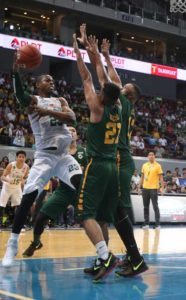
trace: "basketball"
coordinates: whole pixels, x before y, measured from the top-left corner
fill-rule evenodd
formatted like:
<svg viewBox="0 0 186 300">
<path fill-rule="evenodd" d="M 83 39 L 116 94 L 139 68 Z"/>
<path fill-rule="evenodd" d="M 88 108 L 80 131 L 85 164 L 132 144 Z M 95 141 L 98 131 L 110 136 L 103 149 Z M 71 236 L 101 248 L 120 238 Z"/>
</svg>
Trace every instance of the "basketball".
<svg viewBox="0 0 186 300">
<path fill-rule="evenodd" d="M 17 63 L 24 66 L 27 69 L 33 69 L 37 67 L 41 64 L 42 60 L 42 56 L 41 53 L 35 46 L 31 45 L 26 45 L 17 50 Z"/>
</svg>

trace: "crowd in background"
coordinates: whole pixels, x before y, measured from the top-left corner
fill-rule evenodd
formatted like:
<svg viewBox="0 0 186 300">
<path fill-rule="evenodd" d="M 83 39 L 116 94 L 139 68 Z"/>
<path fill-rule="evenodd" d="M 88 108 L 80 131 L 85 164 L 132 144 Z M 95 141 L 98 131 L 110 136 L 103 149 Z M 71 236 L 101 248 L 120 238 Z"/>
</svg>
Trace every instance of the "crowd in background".
<svg viewBox="0 0 186 300">
<path fill-rule="evenodd" d="M 186 194 L 186 166 L 181 171 L 178 167 L 173 171 L 169 170 L 165 171 L 164 176 L 165 195 L 170 194 L 174 195 L 179 194 Z M 79 228 L 80 224 L 76 220 L 74 216 L 74 208 L 71 204 L 67 209 L 65 213 L 58 216 L 57 220 L 50 220 L 46 227 L 49 229 L 53 228 L 66 229 L 66 228 L 70 229 Z M 0 221 L 1 226 L 0 227 L 5 228 L 11 228 L 14 216 L 15 210 L 10 206 L 10 202 L 5 209 L 4 215 Z M 141 177 L 140 171 L 135 170 L 131 181 L 131 193 L 140 193 L 140 181 Z M 51 194 L 57 187 L 59 183 L 58 179 L 55 177 L 50 179 L 50 189 L 48 189 L 46 196 L 44 201 L 46 201 Z M 9 163 L 9 159 L 6 155 L 0 159 L 0 176 L 2 176 L 3 171 Z M 32 214 L 30 213 L 25 224 L 25 228 L 29 228 L 33 226 L 32 219 Z M 31 169 L 33 162 L 34 161 L 28 158 L 26 162 Z M 2 187 L 2 182 L 0 179 L 0 192 Z"/>
<path fill-rule="evenodd" d="M 171 158 L 182 159 L 186 158 L 186 120 L 184 116 L 186 109 L 184 102 L 180 100 L 174 101 L 162 99 L 154 99 L 151 97 L 141 97 L 135 107 L 135 118 L 136 120 L 131 139 L 131 150 L 133 155 L 140 156 L 146 156 L 149 150 L 154 150 L 157 158 Z M 26 111 L 21 110 L 16 101 L 13 91 L 12 82 L 10 74 L 4 74 L 0 73 L 0 144 L 26 147 L 30 147 L 34 149 L 34 139 Z M 56 90 L 57 94 L 64 97 L 76 114 L 77 124 L 77 129 L 79 137 L 78 143 L 86 146 L 86 134 L 89 117 L 89 111 L 84 99 L 84 95 L 81 88 L 77 88 L 66 82 L 64 78 L 60 80 L 56 81 Z M 32 94 L 35 90 L 35 78 L 31 75 L 27 75 L 23 77 L 24 88 Z"/>
<path fill-rule="evenodd" d="M 169 170 L 165 171 L 164 176 L 164 186 L 165 188 L 164 193 L 167 194 L 186 194 L 186 167 L 182 168 L 182 170 L 180 170 L 177 166 L 174 171 Z M 139 170 L 135 170 L 131 181 L 131 191 L 134 192 L 138 193 L 139 191 L 140 183 L 141 175 L 140 177 L 140 172 L 137 171 Z"/>
<path fill-rule="evenodd" d="M 135 16 L 143 18 L 151 19 L 158 22 L 162 22 L 176 26 L 180 26 L 180 21 L 183 23 L 181 27 L 186 29 L 186 19 L 183 13 L 181 20 L 179 14 L 170 13 L 169 1 L 163 1 L 153 0 L 149 1 L 145 0 L 124 0 L 120 1 L 116 0 L 73 0 L 76 2 L 83 2 L 97 6 L 100 6 L 104 8 L 108 8 Z M 111 48 L 111 54 L 118 56 L 159 64 L 166 64 L 174 67 L 178 67 L 184 69 L 186 68 L 186 62 L 184 54 L 186 52 L 179 53 L 179 47 L 169 49 L 168 44 L 166 53 L 163 55 L 156 51 L 154 46 L 157 41 L 155 43 L 153 36 L 148 38 L 148 43 L 142 43 L 142 47 L 138 47 L 141 41 L 137 41 L 130 46 L 122 46 L 120 42 L 120 33 L 110 32 L 108 37 L 106 28 L 105 30 L 105 37 L 110 39 L 112 45 L 113 43 L 115 48 Z M 60 36 L 60 32 L 53 34 L 45 24 L 40 28 L 36 28 L 35 25 L 33 30 L 29 25 L 17 26 L 15 25 L 11 27 L 7 21 L 2 28 L 0 26 L 0 32 L 10 35 L 15 36 L 54 43 L 71 46 L 66 40 L 62 40 Z M 122 41 L 125 37 L 124 31 L 122 35 L 121 33 Z M 116 40 L 114 34 L 118 34 Z M 126 37 L 129 41 L 130 41 L 130 37 Z M 99 32 L 95 32 L 95 34 L 99 34 Z M 104 28 L 103 33 L 104 35 Z"/>
</svg>

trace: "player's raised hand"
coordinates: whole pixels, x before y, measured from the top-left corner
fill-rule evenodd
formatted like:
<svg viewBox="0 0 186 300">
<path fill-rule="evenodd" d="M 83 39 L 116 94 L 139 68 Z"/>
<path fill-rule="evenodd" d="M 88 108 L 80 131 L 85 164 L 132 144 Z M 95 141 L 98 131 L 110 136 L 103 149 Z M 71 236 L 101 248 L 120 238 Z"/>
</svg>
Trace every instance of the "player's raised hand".
<svg viewBox="0 0 186 300">
<path fill-rule="evenodd" d="M 78 46 L 76 34 L 74 32 L 73 37 L 73 44 L 74 52 L 77 54 L 79 51 L 79 47 Z"/>
<path fill-rule="evenodd" d="M 105 57 L 109 56 L 110 46 L 111 45 L 109 41 L 110 40 L 104 39 L 102 41 L 101 47 L 101 51 L 104 57 Z"/>
<path fill-rule="evenodd" d="M 90 35 L 88 38 L 89 45 L 86 47 L 87 50 L 94 54 L 99 54 L 98 44 L 98 40 L 95 35 Z"/>
<path fill-rule="evenodd" d="M 77 37 L 77 39 L 80 43 L 81 44 L 86 48 L 88 46 L 88 42 L 86 30 L 86 25 L 84 22 L 81 26 L 80 24 L 80 37 Z"/>
<path fill-rule="evenodd" d="M 20 65 L 18 63 L 18 53 L 16 49 L 14 54 L 13 61 L 13 71 L 15 72 L 19 71 L 20 67 Z"/>
</svg>

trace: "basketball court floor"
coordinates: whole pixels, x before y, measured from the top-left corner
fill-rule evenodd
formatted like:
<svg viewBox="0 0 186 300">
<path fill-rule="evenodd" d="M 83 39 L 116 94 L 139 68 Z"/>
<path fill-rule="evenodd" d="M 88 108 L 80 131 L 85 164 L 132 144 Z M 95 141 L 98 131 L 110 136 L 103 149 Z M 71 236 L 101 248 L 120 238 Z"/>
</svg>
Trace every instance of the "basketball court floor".
<svg viewBox="0 0 186 300">
<path fill-rule="evenodd" d="M 110 274 L 100 283 L 95 284 L 91 282 L 91 277 L 83 274 L 83 268 L 91 264 L 95 254 L 94 248 L 88 240 L 83 230 L 49 230 L 45 231 L 42 240 L 44 247 L 36 252 L 33 258 L 29 259 L 23 259 L 21 255 L 32 239 L 32 232 L 28 231 L 21 234 L 19 253 L 14 266 L 7 268 L 0 267 L 0 300 L 11 300 L 15 299 L 26 300 L 69 300 L 73 299 L 78 300 L 138 300 L 145 299 L 168 300 L 186 300 L 186 227 L 163 227 L 159 230 L 150 229 L 146 230 L 135 228 L 135 234 L 139 247 L 145 258 L 149 266 L 149 270 L 141 275 L 131 278 L 116 277 L 114 271 Z M 110 249 L 121 257 L 124 251 L 123 247 L 115 230 L 111 228 L 110 233 Z M 4 231 L 0 233 L 0 257 L 2 258 L 7 240 L 9 236 L 9 232 Z"/>
</svg>

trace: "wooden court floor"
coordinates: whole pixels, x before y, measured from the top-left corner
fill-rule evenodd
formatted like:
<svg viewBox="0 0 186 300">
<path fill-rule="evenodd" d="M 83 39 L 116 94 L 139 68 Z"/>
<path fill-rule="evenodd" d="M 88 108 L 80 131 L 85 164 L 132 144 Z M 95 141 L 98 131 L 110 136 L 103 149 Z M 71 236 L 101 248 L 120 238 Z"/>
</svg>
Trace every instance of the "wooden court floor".
<svg viewBox="0 0 186 300">
<path fill-rule="evenodd" d="M 35 253 L 31 259 L 23 259 L 22 253 L 29 244 L 32 239 L 32 232 L 28 231 L 20 234 L 19 248 L 19 252 L 16 260 L 13 266 L 9 268 L 3 268 L 0 263 L 0 300 L 69 300 L 73 299 L 82 300 L 159 300 L 186 300 L 186 290 L 185 286 L 186 270 L 186 227 L 163 227 L 159 230 L 150 229 L 146 230 L 135 228 L 135 236 L 140 250 L 144 255 L 145 260 L 149 266 L 149 270 L 138 276 L 130 278 L 117 277 L 114 271 L 99 284 L 94 284 L 91 277 L 84 274 L 83 270 L 85 266 L 90 266 L 95 255 L 95 249 L 88 240 L 83 230 L 46 230 L 42 238 L 43 248 Z M 115 230 L 111 228 L 110 233 L 110 249 L 121 257 L 125 250 Z M 0 233 L 0 259 L 3 256 L 8 238 L 10 233 L 4 231 Z"/>
<path fill-rule="evenodd" d="M 70 230 L 46 230 L 45 231 L 42 237 L 43 248 L 35 252 L 34 257 L 37 258 L 53 258 L 70 257 L 91 256 L 95 256 L 95 249 L 89 241 L 83 229 Z M 144 230 L 140 228 L 135 228 L 134 231 L 136 240 L 141 253 L 148 254 L 158 254 L 181 253 L 186 253 L 186 227 L 182 227 L 163 227 L 159 230 L 151 229 Z M 125 253 L 124 247 L 115 229 L 110 229 L 109 232 L 110 239 L 109 243 L 109 247 L 113 253 L 118 253 L 120 254 Z M 21 233 L 19 241 L 19 251 L 17 256 L 18 260 L 22 258 L 22 253 L 28 246 L 32 240 L 32 230 Z M 0 234 L 0 258 L 2 258 L 5 250 L 7 241 L 11 232 L 3 231 Z"/>
</svg>

